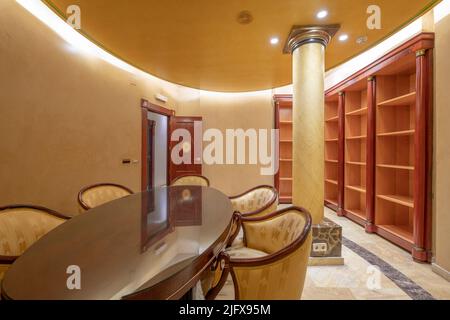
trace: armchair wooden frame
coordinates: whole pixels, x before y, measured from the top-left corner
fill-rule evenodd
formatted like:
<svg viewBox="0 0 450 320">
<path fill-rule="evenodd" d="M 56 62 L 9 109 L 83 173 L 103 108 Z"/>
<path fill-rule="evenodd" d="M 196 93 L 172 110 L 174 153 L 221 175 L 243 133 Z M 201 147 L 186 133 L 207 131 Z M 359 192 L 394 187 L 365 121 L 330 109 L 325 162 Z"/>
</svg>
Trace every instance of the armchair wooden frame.
<svg viewBox="0 0 450 320">
<path fill-rule="evenodd" d="M 19 209 L 23 208 L 24 209 L 32 209 L 41 211 L 58 218 L 65 220 L 69 220 L 72 218 L 56 211 L 49 209 L 45 207 L 33 205 L 9 205 L 4 207 L 0 207 L 0 216 L 4 211 L 8 210 Z M 9 265 L 14 263 L 19 257 L 20 256 L 4 256 L 0 255 L 0 264 L 2 264 Z"/>
<path fill-rule="evenodd" d="M 194 174 L 186 174 L 188 175 L 183 175 L 176 178 L 172 180 L 170 184 L 172 185 L 178 181 L 184 178 L 191 177 L 196 177 L 202 179 L 206 182 L 208 187 L 210 186 L 210 182 L 208 178 L 202 175 Z"/>
<path fill-rule="evenodd" d="M 258 214 L 266 210 L 272 206 L 279 198 L 279 194 L 277 190 L 277 189 L 272 186 L 266 185 L 261 185 L 256 187 L 255 187 L 238 195 L 229 197 L 230 200 L 235 200 L 248 194 L 259 189 L 263 189 L 264 188 L 269 189 L 273 191 L 273 196 L 268 203 L 261 208 L 252 212 L 246 213 L 242 213 L 241 211 L 241 215 L 244 217 L 250 217 Z"/>
<path fill-rule="evenodd" d="M 84 210 L 88 210 L 92 209 L 89 205 L 85 203 L 83 199 L 83 195 L 86 191 L 99 187 L 104 187 L 102 186 L 108 187 L 108 186 L 112 187 L 116 187 L 124 190 L 130 193 L 130 194 L 134 194 L 134 192 L 130 189 L 122 185 L 117 184 L 113 183 L 99 183 L 82 188 L 78 194 L 78 202 L 80 205 Z"/>
<path fill-rule="evenodd" d="M 223 287 L 230 273 L 233 279 L 235 294 L 235 300 L 240 300 L 240 294 L 236 276 L 234 272 L 234 267 L 257 267 L 271 264 L 293 253 L 303 245 L 307 240 L 312 228 L 312 219 L 310 213 L 305 209 L 301 207 L 297 207 L 293 206 L 273 213 L 266 216 L 253 218 L 249 217 L 244 217 L 236 213 L 234 217 L 239 217 L 233 222 L 237 223 L 238 229 L 247 222 L 261 222 L 281 216 L 287 212 L 295 210 L 304 216 L 306 222 L 302 233 L 291 244 L 276 252 L 263 257 L 242 259 L 232 258 L 225 252 L 220 253 L 217 259 L 216 268 L 220 268 L 222 272 L 219 283 L 213 292 L 210 293 L 207 297 L 208 301 L 214 299 Z M 244 243 L 247 247 L 247 240 L 244 227 Z"/>
</svg>

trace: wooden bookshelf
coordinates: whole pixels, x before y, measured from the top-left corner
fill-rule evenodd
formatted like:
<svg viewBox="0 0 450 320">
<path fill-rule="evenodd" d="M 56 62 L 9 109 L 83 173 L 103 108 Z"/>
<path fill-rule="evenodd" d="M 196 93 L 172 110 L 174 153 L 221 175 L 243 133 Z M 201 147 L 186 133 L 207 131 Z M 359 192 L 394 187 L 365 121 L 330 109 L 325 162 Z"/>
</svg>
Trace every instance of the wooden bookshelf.
<svg viewBox="0 0 450 320">
<path fill-rule="evenodd" d="M 416 83 L 416 65 L 412 65 L 401 73 L 389 73 L 377 76 L 377 121 L 376 125 L 377 139 L 376 146 L 377 150 L 376 159 L 376 190 L 375 223 L 378 228 L 384 232 L 390 234 L 392 238 L 397 237 L 403 241 L 409 243 L 408 247 L 413 247 L 414 201 L 414 170 L 404 170 L 399 168 L 414 168 L 414 157 L 415 153 L 414 138 L 415 133 Z M 389 166 L 383 165 L 387 163 L 392 164 Z"/>
<path fill-rule="evenodd" d="M 366 193 L 367 135 L 367 120 L 368 100 L 367 81 L 363 80 L 345 89 L 345 157 L 346 161 L 345 168 L 344 209 L 344 215 L 358 223 L 365 226 L 366 220 Z"/>
<path fill-rule="evenodd" d="M 339 104 L 344 106 L 345 111 L 337 115 L 328 113 L 332 108 L 327 102 L 325 106 L 327 133 L 333 132 L 333 123 L 341 125 L 345 128 L 341 136 L 326 135 L 326 166 L 331 168 L 334 164 L 338 169 L 328 169 L 325 184 L 328 199 L 344 210 L 344 215 L 356 222 L 365 226 L 367 232 L 376 233 L 412 253 L 414 260 L 422 262 L 431 262 L 431 187 L 430 178 L 432 174 L 432 81 L 434 33 L 421 33 L 368 66 L 328 90 L 324 96 L 331 97 L 341 94 L 346 98 Z M 344 187 L 333 190 L 336 181 Z M 341 169 L 344 173 L 343 178 L 336 178 Z M 329 162 L 337 157 L 338 162 Z"/>
<path fill-rule="evenodd" d="M 280 203 L 285 204 L 292 204 L 293 165 L 293 110 L 292 95 L 274 95 L 275 111 L 275 128 L 279 129 L 280 139 L 279 170 L 274 179 L 275 179 L 274 183 L 279 193 Z"/>
<path fill-rule="evenodd" d="M 339 145 L 340 141 L 339 124 L 340 117 L 339 110 L 340 112 L 339 103 L 339 95 L 336 95 L 325 98 L 325 159 L 327 159 L 325 162 L 325 205 L 336 211 L 338 210 L 340 201 L 339 197 L 340 193 L 339 190 L 340 186 L 339 177 Z"/>
</svg>

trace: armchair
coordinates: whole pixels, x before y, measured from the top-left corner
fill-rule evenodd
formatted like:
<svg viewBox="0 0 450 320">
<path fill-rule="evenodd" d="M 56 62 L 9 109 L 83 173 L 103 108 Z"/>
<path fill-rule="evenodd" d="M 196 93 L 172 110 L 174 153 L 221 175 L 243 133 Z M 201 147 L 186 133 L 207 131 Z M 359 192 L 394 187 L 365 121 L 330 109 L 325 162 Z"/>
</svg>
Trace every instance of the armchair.
<svg viewBox="0 0 450 320">
<path fill-rule="evenodd" d="M 234 283 L 236 300 L 299 300 L 302 294 L 311 247 L 312 238 L 311 234 L 312 220 L 310 215 L 304 208 L 291 207 L 263 217 L 252 218 L 242 217 L 240 221 L 244 232 L 244 248 L 233 249 L 221 254 L 218 265 L 223 267 L 221 271 L 222 277 L 227 277 L 230 272 Z"/>
<path fill-rule="evenodd" d="M 70 218 L 55 211 L 46 208 L 35 206 L 15 205 L 0 208 L 0 282 L 10 265 L 32 245 L 46 234 Z"/>
</svg>

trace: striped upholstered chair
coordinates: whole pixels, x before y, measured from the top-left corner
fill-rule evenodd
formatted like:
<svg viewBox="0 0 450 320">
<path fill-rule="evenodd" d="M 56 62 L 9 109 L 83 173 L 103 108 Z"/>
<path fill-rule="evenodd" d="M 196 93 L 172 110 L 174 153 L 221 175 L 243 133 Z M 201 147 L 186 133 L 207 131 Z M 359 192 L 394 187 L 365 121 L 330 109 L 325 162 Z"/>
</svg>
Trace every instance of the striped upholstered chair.
<svg viewBox="0 0 450 320">
<path fill-rule="evenodd" d="M 31 246 L 46 234 L 66 221 L 71 218 L 46 208 L 35 206 L 15 205 L 0 208 L 0 282 L 9 266 Z"/>
<path fill-rule="evenodd" d="M 244 231 L 244 247 L 230 250 L 220 256 L 218 266 L 224 266 L 222 270 L 222 279 L 227 278 L 230 271 L 234 284 L 236 300 L 297 300 L 301 299 L 311 247 L 312 237 L 311 233 L 312 221 L 310 214 L 304 209 L 296 207 L 291 207 L 263 217 L 251 218 L 241 217 L 240 222 Z"/>
<path fill-rule="evenodd" d="M 84 212 L 101 205 L 130 195 L 134 193 L 128 188 L 121 185 L 109 183 L 103 183 L 86 187 L 81 190 L 78 195 L 78 201 L 80 208 L 80 212 Z"/>
<path fill-rule="evenodd" d="M 185 175 L 187 176 L 182 176 L 175 179 L 171 182 L 171 186 L 200 186 L 207 187 L 211 186 L 209 181 L 206 177 L 199 175 Z"/>
</svg>

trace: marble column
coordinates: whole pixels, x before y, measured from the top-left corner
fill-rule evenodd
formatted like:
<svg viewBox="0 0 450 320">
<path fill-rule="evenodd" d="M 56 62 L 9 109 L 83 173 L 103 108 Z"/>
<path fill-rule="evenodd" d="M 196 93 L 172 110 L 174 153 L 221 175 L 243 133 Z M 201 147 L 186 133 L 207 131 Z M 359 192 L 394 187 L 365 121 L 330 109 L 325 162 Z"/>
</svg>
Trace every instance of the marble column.
<svg viewBox="0 0 450 320">
<path fill-rule="evenodd" d="M 325 59 L 325 50 L 332 37 L 339 28 L 337 24 L 327 26 L 299 26 L 292 29 L 285 48 L 285 53 L 291 53 L 293 57 L 293 177 L 293 204 L 305 208 L 310 211 L 314 224 L 322 224 L 324 217 L 324 95 Z"/>
<path fill-rule="evenodd" d="M 324 102 L 325 54 L 325 50 L 332 37 L 339 30 L 339 25 L 329 25 L 327 26 L 294 26 L 285 47 L 285 53 L 292 53 L 293 61 L 293 204 L 307 209 L 313 217 L 313 246 L 311 252 L 310 265 L 341 265 L 345 263 L 342 257 L 342 228 L 331 221 L 324 218 L 324 172 L 325 168 L 324 161 L 325 146 L 324 137 Z"/>
</svg>

